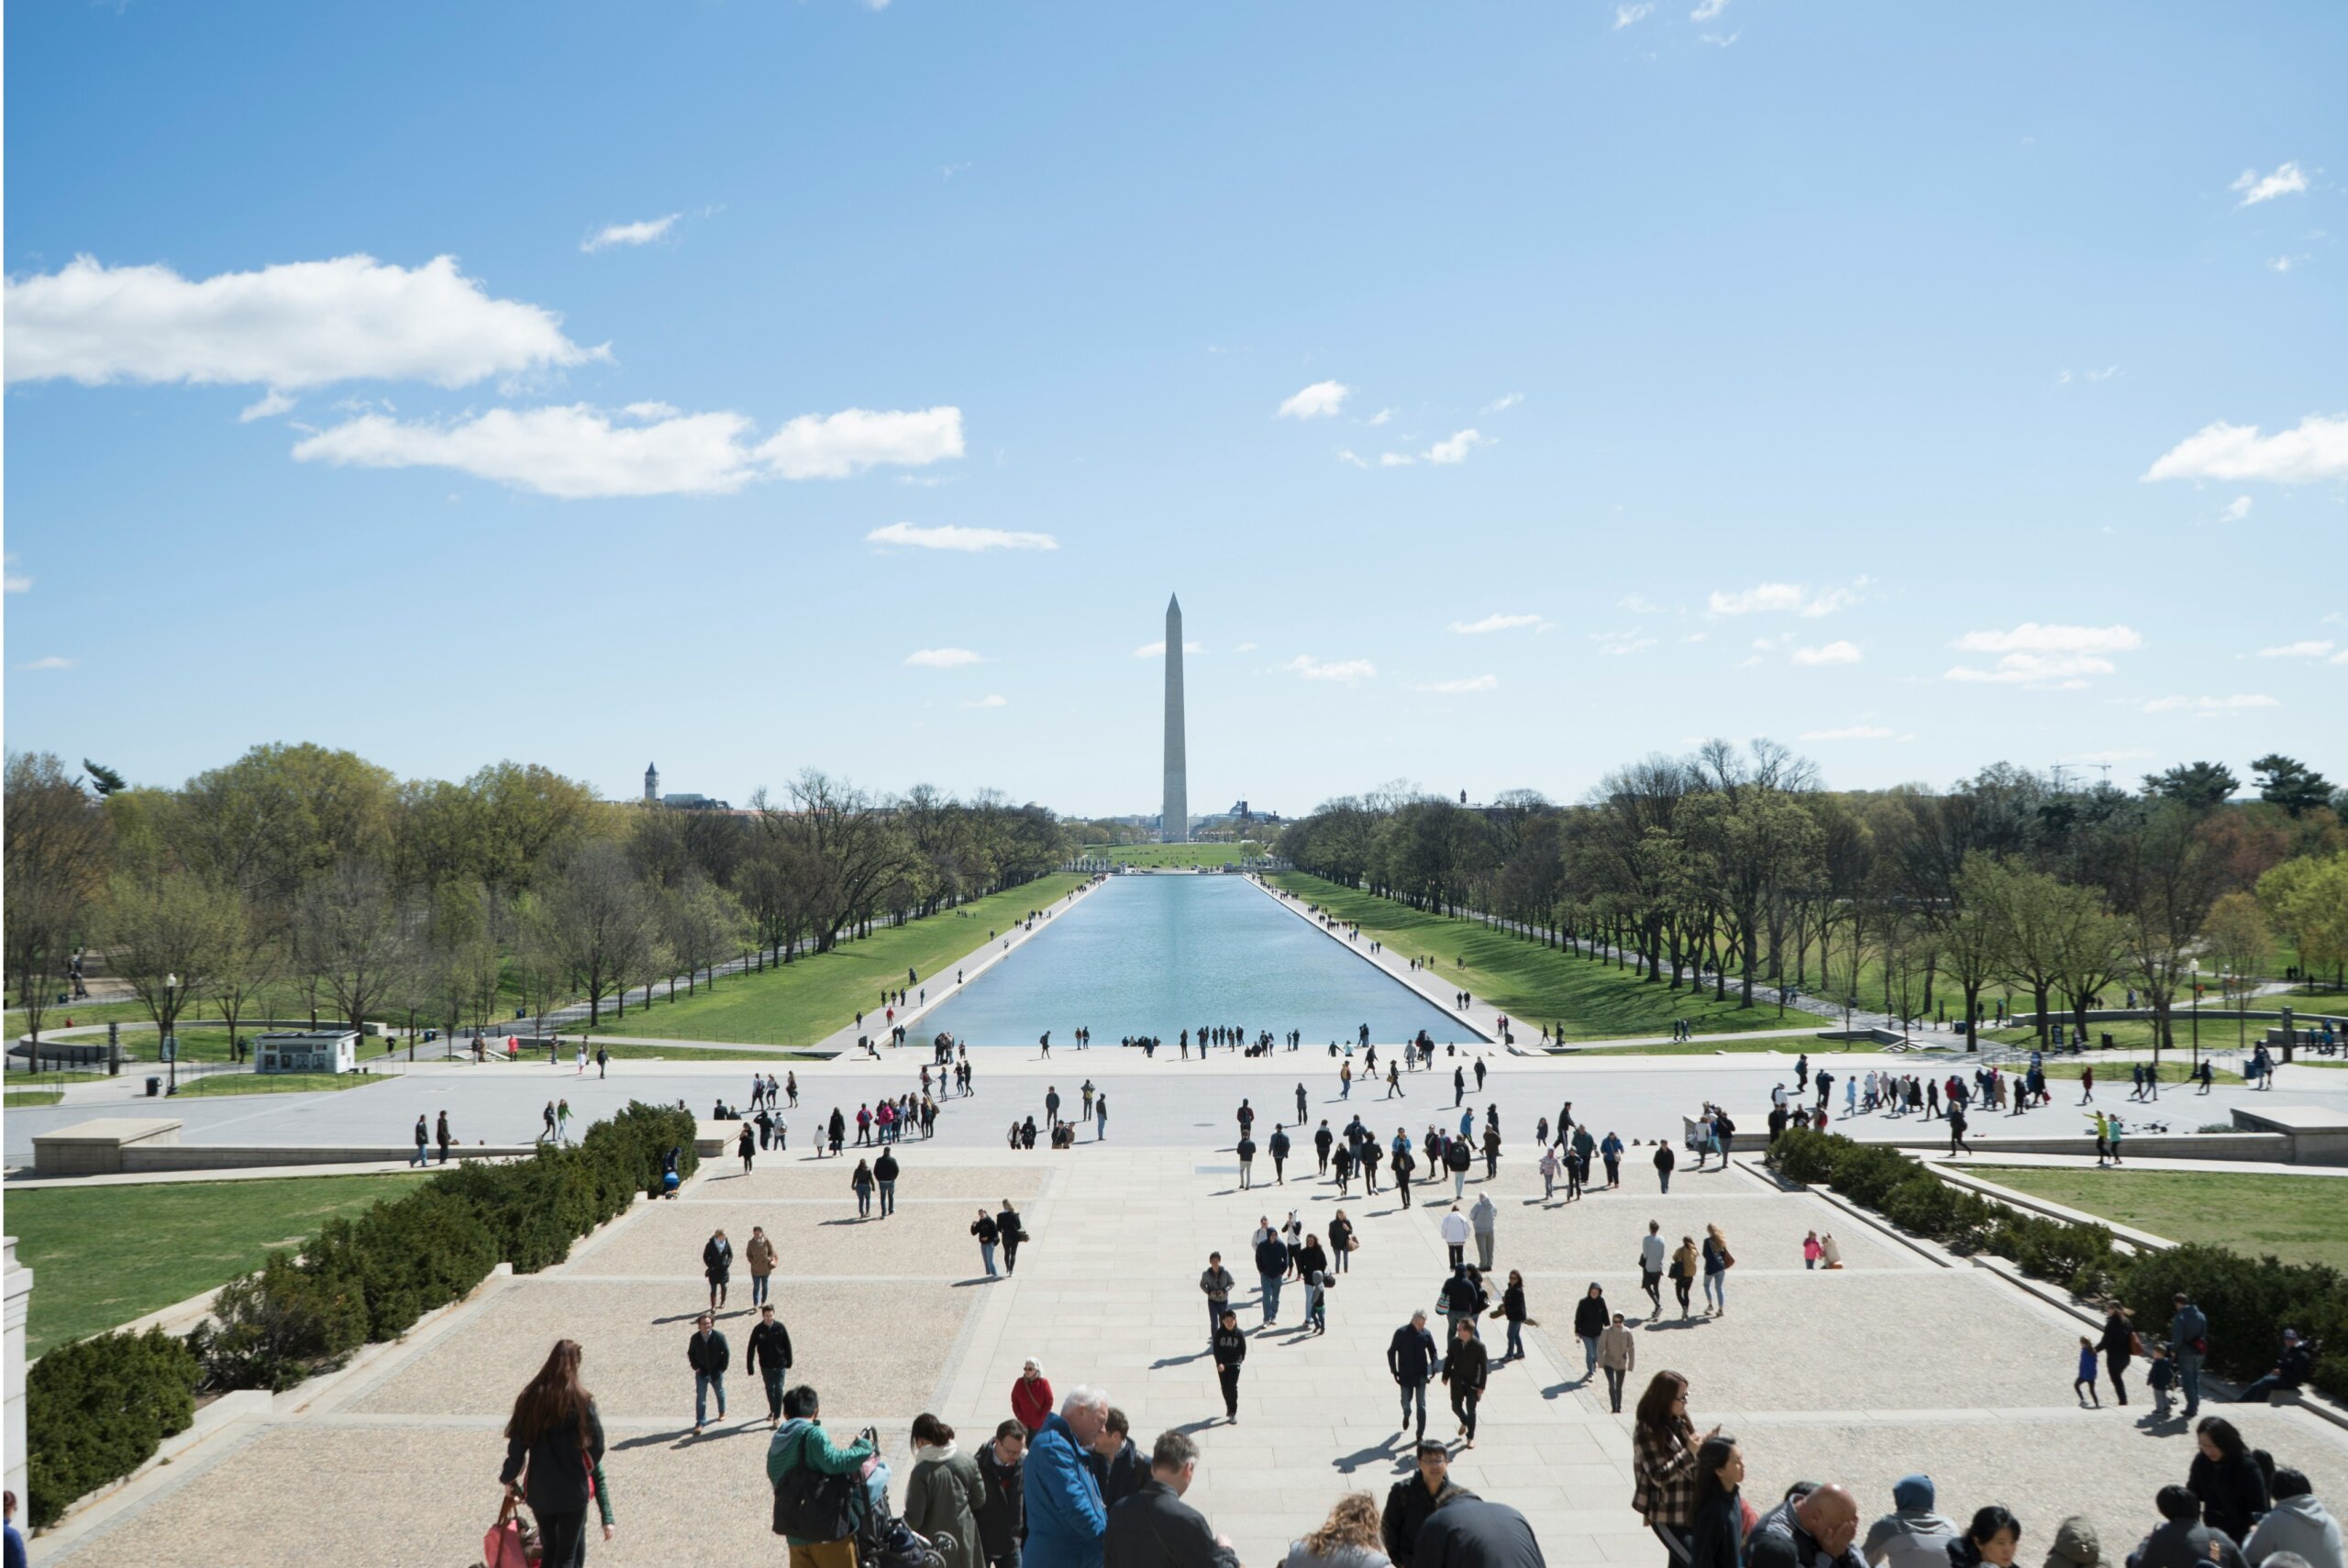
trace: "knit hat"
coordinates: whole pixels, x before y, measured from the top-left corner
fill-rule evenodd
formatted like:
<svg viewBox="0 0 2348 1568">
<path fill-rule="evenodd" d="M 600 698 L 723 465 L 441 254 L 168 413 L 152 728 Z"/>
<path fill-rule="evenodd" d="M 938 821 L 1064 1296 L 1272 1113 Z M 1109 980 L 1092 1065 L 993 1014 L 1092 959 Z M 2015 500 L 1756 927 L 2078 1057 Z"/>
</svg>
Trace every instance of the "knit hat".
<svg viewBox="0 0 2348 1568">
<path fill-rule="evenodd" d="M 1933 1481 L 1926 1474 L 1912 1474 L 1898 1480 L 1893 1488 L 1893 1496 L 1896 1507 L 1902 1509 L 1922 1511 L 1933 1508 L 1936 1495 Z"/>
<path fill-rule="evenodd" d="M 2062 1519 L 2046 1560 L 2046 1568 L 2097 1568 L 2100 1562 L 2099 1540 L 2092 1522 L 2083 1516 L 2074 1515 Z"/>
</svg>

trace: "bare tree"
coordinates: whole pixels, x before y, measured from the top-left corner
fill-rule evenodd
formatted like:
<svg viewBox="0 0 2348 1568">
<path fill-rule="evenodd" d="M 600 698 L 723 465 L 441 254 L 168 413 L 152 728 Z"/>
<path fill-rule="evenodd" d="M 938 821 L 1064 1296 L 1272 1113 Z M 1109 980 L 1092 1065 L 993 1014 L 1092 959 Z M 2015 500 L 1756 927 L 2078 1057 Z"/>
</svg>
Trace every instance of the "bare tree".
<svg viewBox="0 0 2348 1568">
<path fill-rule="evenodd" d="M 14 981 L 31 1039 L 38 1043 L 41 1023 L 59 979 L 68 972 L 72 949 L 107 878 L 110 840 L 106 817 L 50 754 L 10 753 L 6 758 L 5 790 L 5 903 L 0 905 L 6 969 Z"/>
<path fill-rule="evenodd" d="M 546 952 L 558 959 L 574 984 L 584 989 L 590 1001 L 590 1027 L 599 1023 L 602 1000 L 630 984 L 647 966 L 647 955 L 659 948 L 652 903 L 618 846 L 601 842 L 587 844 L 541 892 L 536 930 Z"/>
<path fill-rule="evenodd" d="M 359 1029 L 401 988 L 415 955 L 410 927 L 395 906 L 383 874 L 371 865 L 346 859 L 306 889 L 297 904 L 294 948 L 299 967 L 352 1029 Z"/>
<path fill-rule="evenodd" d="M 178 1018 L 198 996 L 212 991 L 225 954 L 236 941 L 244 912 L 235 895 L 185 870 L 116 877 L 112 887 L 106 928 L 116 969 L 131 987 L 157 1027 L 159 1043 L 173 1039 Z"/>
</svg>

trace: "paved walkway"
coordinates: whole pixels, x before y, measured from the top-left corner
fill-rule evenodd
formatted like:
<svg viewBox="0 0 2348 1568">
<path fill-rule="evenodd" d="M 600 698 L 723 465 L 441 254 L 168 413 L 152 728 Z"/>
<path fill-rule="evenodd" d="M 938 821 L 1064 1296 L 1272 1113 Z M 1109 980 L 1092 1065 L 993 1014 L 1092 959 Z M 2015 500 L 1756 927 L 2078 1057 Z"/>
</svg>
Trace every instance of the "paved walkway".
<svg viewBox="0 0 2348 1568">
<path fill-rule="evenodd" d="M 1035 1355 L 1062 1391 L 1080 1380 L 1105 1386 L 1144 1442 L 1169 1425 L 1196 1430 L 1205 1453 L 1194 1500 L 1262 1568 L 1354 1486 L 1380 1496 L 1406 1462 L 1382 1350 L 1393 1328 L 1432 1298 L 1444 1272 L 1439 1194 L 1341 1198 L 1298 1159 L 1285 1185 L 1238 1191 L 1229 1107 L 1249 1091 L 1268 1121 L 1310 1055 L 1272 1057 L 1260 1074 L 1173 1066 L 1108 1050 L 981 1073 L 979 1100 L 948 1103 L 937 1141 L 903 1145 L 899 1213 L 858 1221 L 843 1165 L 792 1154 L 710 1164 L 678 1202 L 644 1204 L 545 1275 L 494 1282 L 456 1313 L 326 1387 L 296 1392 L 143 1481 L 86 1534 L 50 1541 L 43 1561 L 112 1568 L 265 1568 L 321 1561 L 428 1565 L 469 1562 L 495 1507 L 499 1427 L 515 1392 L 559 1334 L 580 1338 L 608 1433 L 618 1539 L 590 1549 L 595 1563 L 770 1561 L 762 1395 L 738 1370 L 729 1380 L 729 1419 L 694 1438 L 684 1343 L 701 1303 L 700 1244 L 721 1225 L 738 1245 L 763 1224 L 787 1260 L 776 1297 L 799 1357 L 792 1374 L 823 1390 L 829 1426 L 880 1428 L 902 1489 L 911 1418 L 934 1409 L 976 1442 L 1003 1417 L 1020 1362 Z M 2143 1408 L 2080 1411 L 2067 1392 L 2080 1323 L 1993 1274 L 1890 1241 L 1820 1198 L 1778 1191 L 1743 1170 L 1682 1173 L 1667 1198 L 1636 1162 L 1624 1190 L 1545 1203 L 1529 1159 L 1510 1158 L 1488 1187 L 1500 1210 L 1498 1264 L 1525 1274 L 1534 1319 L 1527 1359 L 1494 1372 L 1477 1446 L 1456 1460 L 1459 1481 L 1525 1509 L 1553 1562 L 1652 1563 L 1657 1550 L 1631 1513 L 1627 1426 L 1584 1377 L 1572 1307 L 1593 1280 L 1634 1320 L 1651 1320 L 1631 1264 L 1650 1218 L 1675 1238 L 1719 1223 L 1738 1256 L 1726 1317 L 1643 1320 L 1633 1393 L 1662 1366 L 1689 1376 L 1699 1427 L 1722 1422 L 1744 1441 L 1756 1499 L 1802 1476 L 1851 1484 L 1869 1514 L 1888 1508 L 1891 1481 L 1919 1468 L 1937 1476 L 1944 1513 L 2003 1501 L 2041 1540 L 2063 1514 L 2087 1511 L 2116 1556 L 2149 1525 L 2154 1489 L 2186 1474 L 2191 1444 L 2181 1422 L 2144 1424 Z M 1250 1266 L 1250 1229 L 1293 1208 L 1315 1234 L 1341 1209 L 1361 1227 L 1362 1247 L 1330 1299 L 1326 1336 L 1305 1337 L 1293 1286 L 1267 1333 Z M 1510 1062 L 1487 1087 L 1517 1136 L 1565 1085 L 1601 1121 L 1634 1103 L 1676 1104 L 1697 1087 L 1673 1061 L 1607 1069 Z M 1113 1096 L 1110 1142 L 1014 1155 L 991 1132 L 1055 1081 L 1067 1098 L 1087 1076 Z M 1252 1338 L 1236 1426 L 1223 1423 L 1195 1278 L 1214 1248 L 1233 1265 Z M 2249 1440 L 2309 1473 L 2320 1496 L 2348 1497 L 2348 1436 L 2298 1410 L 2239 1411 Z M 977 1208 L 1016 1202 L 1033 1236 L 1013 1278 L 986 1282 L 967 1230 Z M 1337 1103 L 1324 1083 L 1308 1090 L 1310 1114 L 1419 1126 L 1449 1095 Z M 828 1063 L 802 1072 L 803 1118 L 879 1080 Z M 1849 1265 L 1838 1274 L 1805 1272 L 1798 1248 L 1808 1230 L 1833 1231 Z M 744 1278 L 725 1319 L 739 1367 L 748 1321 Z M 1455 1436 L 1438 1386 L 1429 1432 Z"/>
</svg>

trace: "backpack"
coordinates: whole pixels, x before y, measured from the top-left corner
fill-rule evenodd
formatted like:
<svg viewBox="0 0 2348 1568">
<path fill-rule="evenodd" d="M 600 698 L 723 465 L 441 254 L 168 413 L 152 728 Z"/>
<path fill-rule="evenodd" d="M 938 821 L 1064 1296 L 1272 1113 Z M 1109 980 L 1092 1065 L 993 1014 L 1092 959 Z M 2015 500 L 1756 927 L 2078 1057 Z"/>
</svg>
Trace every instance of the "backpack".
<svg viewBox="0 0 2348 1568">
<path fill-rule="evenodd" d="M 798 1463 L 775 1484 L 771 1526 L 773 1533 L 825 1543 L 851 1536 L 856 1529 L 854 1496 L 858 1478 L 855 1474 L 831 1475 L 817 1472 L 808 1464 L 805 1453 L 806 1433 L 802 1434 Z"/>
</svg>

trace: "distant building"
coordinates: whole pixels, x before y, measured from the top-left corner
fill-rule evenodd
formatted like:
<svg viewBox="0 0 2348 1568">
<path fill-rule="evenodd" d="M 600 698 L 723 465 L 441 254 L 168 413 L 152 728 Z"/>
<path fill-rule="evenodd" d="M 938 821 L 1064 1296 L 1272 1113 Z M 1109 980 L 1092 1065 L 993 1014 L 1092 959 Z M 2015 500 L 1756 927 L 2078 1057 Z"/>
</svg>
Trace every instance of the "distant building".
<svg viewBox="0 0 2348 1568">
<path fill-rule="evenodd" d="M 730 802 L 697 793 L 683 792 L 664 795 L 659 803 L 667 809 L 699 811 L 731 811 Z"/>
<path fill-rule="evenodd" d="M 656 766 L 648 762 L 644 777 L 643 801 L 648 804 L 659 803 L 659 776 Z"/>
</svg>

